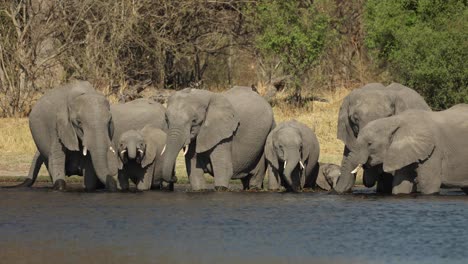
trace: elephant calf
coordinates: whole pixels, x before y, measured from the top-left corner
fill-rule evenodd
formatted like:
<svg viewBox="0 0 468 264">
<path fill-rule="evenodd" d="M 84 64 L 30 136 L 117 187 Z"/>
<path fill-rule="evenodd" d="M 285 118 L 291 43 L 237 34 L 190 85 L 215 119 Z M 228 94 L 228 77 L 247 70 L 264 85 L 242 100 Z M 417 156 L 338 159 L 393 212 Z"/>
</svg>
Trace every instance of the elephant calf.
<svg viewBox="0 0 468 264">
<path fill-rule="evenodd" d="M 341 168 L 339 165 L 328 163 L 319 163 L 319 169 L 316 181 L 316 184 L 320 189 L 328 191 L 332 190 L 336 185 L 337 181 L 341 174 Z"/>
<path fill-rule="evenodd" d="M 320 149 L 318 140 L 313 130 L 306 126 L 306 125 L 295 120 L 283 122 L 269 133 L 265 146 L 265 157 L 267 161 L 267 170 L 270 190 L 278 190 L 282 184 L 287 190 L 296 192 L 300 191 L 305 187 L 315 187 L 318 170 L 318 161 Z"/>
<path fill-rule="evenodd" d="M 373 121 L 363 128 L 358 137 L 356 150 L 350 152 L 348 160 L 343 164 L 343 169 L 348 172 L 364 164 L 375 166 L 382 163 L 384 172 L 393 173 L 392 188 L 392 194 L 406 194 L 416 191 L 426 194 L 438 193 L 441 187 L 458 187 L 468 193 L 468 105 L 461 104 L 444 111 L 434 112 L 415 110 L 409 110 L 394 116 Z"/>
<path fill-rule="evenodd" d="M 120 190 L 129 190 L 129 178 L 136 185 L 138 190 L 148 190 L 152 188 L 158 189 L 162 187 L 161 184 L 162 162 L 165 142 L 166 142 L 166 133 L 160 129 L 150 126 L 146 126 L 140 130 L 130 130 L 123 133 L 118 140 L 119 168 L 118 181 Z M 171 183 L 170 189 L 174 189 Z"/>
</svg>

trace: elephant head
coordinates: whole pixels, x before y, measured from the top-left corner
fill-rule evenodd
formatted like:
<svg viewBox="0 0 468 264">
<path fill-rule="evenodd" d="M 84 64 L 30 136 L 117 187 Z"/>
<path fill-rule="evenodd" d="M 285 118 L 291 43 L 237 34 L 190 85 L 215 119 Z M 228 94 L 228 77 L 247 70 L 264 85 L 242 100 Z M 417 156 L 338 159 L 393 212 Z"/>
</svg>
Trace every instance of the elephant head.
<svg viewBox="0 0 468 264">
<path fill-rule="evenodd" d="M 339 177 L 340 177 L 341 173 L 341 167 L 335 164 L 326 163 L 322 163 L 318 166 L 320 166 L 319 170 L 319 174 L 317 178 L 316 183 L 321 189 L 329 191 L 335 187 Z"/>
<path fill-rule="evenodd" d="M 158 149 L 158 141 L 165 141 L 165 133 L 157 128 L 152 128 L 149 126 L 145 126 L 141 131 L 134 130 L 130 130 L 123 133 L 120 137 L 118 143 L 119 169 L 122 169 L 124 164 L 131 160 L 134 160 L 144 168 L 148 166 L 154 162 L 156 156 L 161 155 L 164 149 Z"/>
<path fill-rule="evenodd" d="M 360 147 L 357 141 L 358 136 L 363 128 L 372 121 L 398 114 L 406 110 L 407 106 L 403 99 L 395 93 L 386 91 L 385 87 L 379 83 L 371 83 L 350 93 L 344 100 L 339 110 L 338 127 L 337 137 L 345 143 L 346 149 L 353 151 L 358 150 Z M 336 191 L 341 192 L 345 192 L 350 190 L 354 184 L 356 175 L 348 176 L 342 171 L 342 176 L 338 179 Z M 350 157 L 345 155 L 341 164 L 350 163 L 346 160 Z M 400 84 L 391 84 L 396 86 Z"/>
<path fill-rule="evenodd" d="M 394 116 L 380 119 L 370 122 L 361 132 L 357 140 L 357 147 L 349 153 L 348 159 L 343 162 L 340 179 L 336 187 L 337 191 L 343 190 L 339 183 L 354 181 L 354 174 L 360 166 L 373 166 L 382 165 L 385 172 L 390 173 L 414 163 L 426 160 L 432 153 L 435 147 L 434 140 L 430 131 L 423 123 L 416 111 L 412 113 L 405 113 L 405 117 L 410 117 L 403 120 L 401 116 Z"/>
<path fill-rule="evenodd" d="M 117 175 L 117 158 L 111 142 L 114 129 L 109 103 L 104 96 L 94 91 L 90 92 L 89 83 L 84 82 L 84 85 L 70 88 L 71 92 L 68 94 L 66 103 L 56 102 L 61 105 L 56 114 L 56 128 L 59 139 L 66 149 L 73 151 L 81 151 L 84 156 L 90 155 L 93 166 L 97 176 L 103 181 L 109 176 Z"/>
<path fill-rule="evenodd" d="M 304 169 L 305 171 L 306 160 L 309 156 L 310 151 L 310 146 L 303 146 L 303 136 L 300 129 L 292 126 L 284 126 L 278 128 L 271 132 L 267 139 L 265 147 L 265 156 L 272 169 L 278 171 L 282 178 L 282 181 L 286 183 L 287 189 L 297 192 L 302 190 L 305 182 L 305 176 Z"/>
<path fill-rule="evenodd" d="M 213 93 L 208 91 L 192 89 L 186 89 L 177 92 L 168 99 L 166 117 L 168 128 L 163 169 L 163 179 L 168 182 L 173 182 L 176 180 L 172 175 L 173 168 L 178 154 L 182 148 L 185 156 L 188 153 L 203 153 L 208 151 L 215 147 L 218 143 L 233 136 L 239 124 L 239 119 L 232 105 L 223 95 Z"/>
</svg>

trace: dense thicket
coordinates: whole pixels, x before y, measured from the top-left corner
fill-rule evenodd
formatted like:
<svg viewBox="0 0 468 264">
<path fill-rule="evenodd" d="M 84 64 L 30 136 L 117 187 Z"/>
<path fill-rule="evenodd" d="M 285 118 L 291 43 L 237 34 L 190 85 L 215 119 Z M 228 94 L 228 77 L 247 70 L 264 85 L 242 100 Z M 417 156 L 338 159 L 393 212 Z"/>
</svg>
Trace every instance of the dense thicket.
<svg viewBox="0 0 468 264">
<path fill-rule="evenodd" d="M 192 0 L 188 1 L 154 0 L 0 0 L 0 116 L 23 116 L 27 114 L 33 101 L 47 89 L 71 78 L 87 79 L 108 95 L 121 93 L 136 86 L 176 89 L 192 86 L 203 88 L 221 88 L 237 84 L 266 86 L 281 79 L 287 83 L 295 101 L 301 103 L 301 98 L 322 89 L 333 89 L 344 86 L 353 86 L 372 81 L 399 81 L 420 91 L 435 108 L 443 108 L 468 99 L 467 82 L 467 1 L 415 0 L 355 0 L 294 0 L 290 1 L 270 0 Z"/>
<path fill-rule="evenodd" d="M 366 24 L 367 34 L 366 41 L 373 54 L 377 59 L 381 68 L 388 69 L 395 79 L 416 89 L 423 94 L 430 105 L 436 109 L 443 109 L 457 103 L 468 102 L 468 13 L 467 0 L 368 0 L 366 6 Z"/>
</svg>

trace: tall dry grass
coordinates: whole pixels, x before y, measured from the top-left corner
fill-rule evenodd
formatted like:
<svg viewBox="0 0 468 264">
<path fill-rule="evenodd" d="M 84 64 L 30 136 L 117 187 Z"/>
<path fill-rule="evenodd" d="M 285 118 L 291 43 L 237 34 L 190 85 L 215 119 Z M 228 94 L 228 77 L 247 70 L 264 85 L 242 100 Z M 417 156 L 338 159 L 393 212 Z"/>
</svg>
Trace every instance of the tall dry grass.
<svg viewBox="0 0 468 264">
<path fill-rule="evenodd" d="M 328 100 L 328 102 L 309 101 L 303 108 L 294 108 L 287 104 L 284 99 L 286 95 L 279 94 L 278 99 L 273 108 L 277 123 L 291 119 L 295 119 L 308 125 L 313 128 L 319 140 L 321 150 L 320 155 L 320 161 L 340 164 L 343 147 L 343 143 L 336 138 L 337 130 L 337 120 L 339 108 L 343 99 L 350 91 L 346 89 L 338 89 L 333 92 L 327 92 L 317 95 L 321 98 Z M 35 151 L 35 146 L 30 133 L 27 118 L 15 119 L 7 118 L 9 119 L 0 119 L 0 176 L 23 176 L 27 175 L 29 169 L 30 163 Z M 186 175 L 184 162 L 182 157 L 179 157 L 177 164 L 177 176 L 186 182 Z M 40 171 L 40 175 L 48 175 L 44 168 Z"/>
</svg>

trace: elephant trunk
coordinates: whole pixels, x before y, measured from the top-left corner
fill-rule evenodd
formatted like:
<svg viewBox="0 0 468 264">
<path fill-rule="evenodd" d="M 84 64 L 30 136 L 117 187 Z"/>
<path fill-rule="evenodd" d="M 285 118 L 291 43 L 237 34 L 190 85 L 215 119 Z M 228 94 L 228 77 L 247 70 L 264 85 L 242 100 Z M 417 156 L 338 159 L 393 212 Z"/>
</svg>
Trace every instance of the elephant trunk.
<svg viewBox="0 0 468 264">
<path fill-rule="evenodd" d="M 300 153 L 297 151 L 290 153 L 286 156 L 285 155 L 285 160 L 283 172 L 285 181 L 292 191 L 297 192 L 301 191 L 302 189 L 302 182 L 301 177 L 302 173 L 301 172 L 303 168 L 300 164 L 301 159 L 300 158 Z"/>
<path fill-rule="evenodd" d="M 351 151 L 348 155 L 343 158 L 341 170 L 341 174 L 336 183 L 334 190 L 339 193 L 343 193 L 351 191 L 351 189 L 354 185 L 356 177 L 356 173 L 358 168 L 367 162 L 368 156 L 368 152 L 367 148 L 361 146 L 355 151 Z"/>
<path fill-rule="evenodd" d="M 136 158 L 137 154 L 137 148 L 135 143 L 133 142 L 129 142 L 131 143 L 128 143 L 127 147 L 127 151 L 128 159 L 133 160 Z"/>
<path fill-rule="evenodd" d="M 91 158 L 92 163 L 96 174 L 100 180 L 105 182 L 108 175 L 113 175 L 117 174 L 117 169 L 114 170 L 110 164 L 109 158 L 116 155 L 109 153 L 111 145 L 110 140 L 107 131 L 94 130 L 96 131 L 90 134 L 95 136 L 84 137 L 88 140 L 84 140 L 84 146 L 89 150 Z"/>
<path fill-rule="evenodd" d="M 177 182 L 177 178 L 173 176 L 173 172 L 176 160 L 178 155 L 180 151 L 186 144 L 186 138 L 182 132 L 182 130 L 176 129 L 170 129 L 167 136 L 165 152 L 164 153 L 164 157 L 162 169 L 162 177 L 164 181 L 171 183 Z"/>
</svg>

